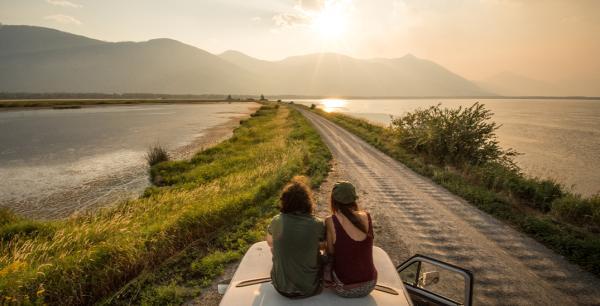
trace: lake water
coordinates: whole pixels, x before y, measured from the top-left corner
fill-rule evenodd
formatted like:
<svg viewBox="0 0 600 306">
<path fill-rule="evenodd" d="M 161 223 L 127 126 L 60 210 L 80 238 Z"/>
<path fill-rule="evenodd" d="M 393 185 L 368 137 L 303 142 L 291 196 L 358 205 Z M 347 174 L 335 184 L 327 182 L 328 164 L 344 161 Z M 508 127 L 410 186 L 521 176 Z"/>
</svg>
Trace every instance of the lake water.
<svg viewBox="0 0 600 306">
<path fill-rule="evenodd" d="M 181 104 L 87 107 L 79 109 L 56 110 L 50 109 L 0 111 L 0 206 L 9 207 L 23 215 L 42 218 L 56 218 L 68 215 L 75 211 L 83 210 L 139 193 L 148 185 L 148 179 L 145 155 L 151 145 L 159 143 L 174 155 L 182 157 L 194 150 L 193 145 L 207 138 L 225 134 L 216 128 L 229 124 L 229 132 L 235 124 L 233 118 L 245 117 L 259 106 L 254 103 L 213 103 L 209 104 Z"/>
<path fill-rule="evenodd" d="M 497 132 L 501 145 L 506 148 L 512 148 L 524 154 L 516 158 L 518 165 L 529 175 L 555 179 L 579 193 L 589 195 L 600 191 L 600 100 L 568 100 L 490 99 L 479 100 L 467 99 L 406 99 L 384 100 L 352 100 L 325 99 L 296 101 L 308 105 L 314 103 L 325 110 L 346 113 L 380 123 L 389 124 L 391 120 L 390 115 L 398 116 L 406 112 L 440 103 L 446 107 L 469 106 L 478 101 L 494 112 L 493 120 L 503 125 Z"/>
</svg>

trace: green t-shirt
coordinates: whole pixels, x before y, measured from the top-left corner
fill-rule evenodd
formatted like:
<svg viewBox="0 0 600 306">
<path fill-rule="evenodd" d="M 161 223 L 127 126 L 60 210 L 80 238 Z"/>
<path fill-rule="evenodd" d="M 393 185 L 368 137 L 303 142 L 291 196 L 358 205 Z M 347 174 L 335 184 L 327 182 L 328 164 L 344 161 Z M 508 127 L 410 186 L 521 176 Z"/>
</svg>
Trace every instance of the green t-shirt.
<svg viewBox="0 0 600 306">
<path fill-rule="evenodd" d="M 308 296 L 314 294 L 319 286 L 320 279 L 319 278 L 320 267 L 319 256 L 319 242 L 323 241 L 325 237 L 325 227 L 323 221 L 314 216 L 306 214 L 295 214 L 281 213 L 273 218 L 268 228 L 268 232 L 273 236 L 273 267 L 271 273 L 273 284 L 279 291 L 286 293 L 292 294 L 296 293 Z"/>
</svg>

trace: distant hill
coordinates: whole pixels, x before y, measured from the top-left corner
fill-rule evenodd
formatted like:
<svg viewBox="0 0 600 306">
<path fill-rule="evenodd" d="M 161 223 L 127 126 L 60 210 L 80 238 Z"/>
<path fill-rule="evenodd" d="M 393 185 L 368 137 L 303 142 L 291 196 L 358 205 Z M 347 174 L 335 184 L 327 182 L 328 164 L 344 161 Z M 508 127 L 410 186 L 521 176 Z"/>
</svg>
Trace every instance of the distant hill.
<svg viewBox="0 0 600 306">
<path fill-rule="evenodd" d="M 0 91 L 20 92 L 147 92 L 170 93 L 225 93 L 232 90 L 236 92 L 254 92 L 256 78 L 235 65 L 203 50 L 169 39 L 157 39 L 144 42 L 127 42 L 109 43 L 38 27 L 10 26 L 1 26 L 0 31 L 0 41 L 18 41 L 20 46 L 36 46 L 31 50 L 2 43 L 0 47 Z M 49 47 L 45 49 L 36 43 L 39 39 L 50 42 Z"/>
<path fill-rule="evenodd" d="M 333 95 L 348 96 L 455 96 L 486 95 L 490 94 L 471 82 L 435 63 L 409 55 L 394 59 L 380 59 L 362 60 L 339 54 L 331 53 L 314 54 L 291 57 L 275 62 L 259 60 L 236 51 L 227 51 L 219 56 L 255 74 L 264 74 L 272 77 L 262 85 L 268 88 L 267 92 L 283 94 Z"/>
<path fill-rule="evenodd" d="M 509 96 L 556 96 L 566 95 L 570 94 L 558 85 L 545 82 L 533 79 L 511 72 L 503 72 L 476 83 L 480 86 L 480 87 L 488 91 L 496 93 L 500 95 Z"/>
<path fill-rule="evenodd" d="M 473 83 L 435 63 L 409 55 L 400 58 L 361 60 L 338 54 L 328 53 L 290 57 L 280 61 L 265 61 L 253 58 L 237 51 L 228 51 L 217 56 L 195 47 L 170 39 L 156 39 L 144 42 L 106 42 L 41 27 L 3 25 L 0 30 L 0 92 L 147 92 L 173 94 L 187 93 L 192 94 L 220 93 L 225 94 L 250 94 L 254 93 L 275 94 L 360 96 L 470 96 L 491 94 Z"/>
<path fill-rule="evenodd" d="M 33 53 L 61 49 L 67 49 L 106 44 L 106 42 L 85 37 L 71 34 L 52 29 L 32 26 L 14 26 L 0 25 L 0 42 L 3 42 L 0 46 L 0 56 L 12 54 L 25 53 Z"/>
</svg>

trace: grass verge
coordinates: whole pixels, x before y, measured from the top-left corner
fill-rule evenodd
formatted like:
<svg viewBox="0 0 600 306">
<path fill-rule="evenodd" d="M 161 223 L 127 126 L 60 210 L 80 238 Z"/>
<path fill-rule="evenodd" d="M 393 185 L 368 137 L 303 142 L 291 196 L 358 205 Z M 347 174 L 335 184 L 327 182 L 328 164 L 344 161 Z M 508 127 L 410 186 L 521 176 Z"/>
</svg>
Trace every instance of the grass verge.
<svg viewBox="0 0 600 306">
<path fill-rule="evenodd" d="M 282 187 L 293 175 L 304 174 L 312 177 L 313 184 L 317 184 L 326 176 L 329 166 L 330 154 L 315 131 L 297 111 L 284 107 L 270 105 L 264 106 L 238 127 L 230 139 L 193 157 L 190 161 L 168 161 L 152 166 L 151 175 L 163 177 L 161 186 L 149 187 L 139 199 L 121 203 L 117 206 L 78 217 L 60 221 L 33 223 L 43 230 L 24 231 L 14 230 L 0 242 L 0 295 L 4 303 L 90 304 L 115 294 L 122 286 L 146 271 L 152 271 L 162 263 L 191 245 L 206 246 L 212 243 L 218 247 L 227 229 L 234 230 L 249 220 L 256 221 L 272 213 L 274 200 Z M 242 242 L 228 249 L 215 249 L 221 253 L 192 265 L 197 273 L 209 277 L 218 271 L 219 263 L 235 257 L 235 252 L 242 252 L 245 246 Z M 184 294 L 186 290 L 170 284 L 155 289 L 155 294 L 167 298 Z M 2 228 L 24 221 L 7 213 Z M 152 292 L 143 295 L 121 295 L 135 301 L 141 301 Z"/>
<path fill-rule="evenodd" d="M 586 199 L 563 190 L 561 186 L 551 181 L 529 178 L 517 171 L 509 170 L 499 165 L 472 166 L 461 169 L 431 163 L 423 156 L 410 152 L 398 144 L 397 136 L 390 128 L 340 113 L 327 113 L 318 109 L 311 110 L 339 125 L 418 173 L 429 178 L 477 207 L 529 235 L 551 249 L 596 275 L 600 277 L 600 237 L 599 233 L 600 219 L 600 197 L 596 196 Z"/>
</svg>

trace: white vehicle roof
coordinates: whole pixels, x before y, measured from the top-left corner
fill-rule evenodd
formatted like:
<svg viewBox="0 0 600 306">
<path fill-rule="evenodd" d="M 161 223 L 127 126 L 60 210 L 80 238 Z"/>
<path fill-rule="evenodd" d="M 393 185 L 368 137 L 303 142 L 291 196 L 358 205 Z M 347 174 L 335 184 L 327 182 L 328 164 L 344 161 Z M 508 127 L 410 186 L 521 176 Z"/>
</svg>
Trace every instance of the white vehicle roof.
<svg viewBox="0 0 600 306">
<path fill-rule="evenodd" d="M 236 288 L 241 283 L 248 283 L 248 281 L 269 278 L 272 265 L 272 257 L 269 246 L 263 241 L 255 244 L 247 251 L 234 275 L 228 288 L 220 304 L 222 306 L 241 306 L 245 305 L 260 306 L 303 305 L 339 305 L 347 306 L 360 305 L 397 306 L 412 305 L 408 294 L 392 262 L 386 252 L 378 247 L 373 247 L 373 255 L 374 263 L 378 272 L 378 280 L 377 284 L 392 289 L 398 293 L 397 295 L 386 292 L 375 290 L 368 296 L 361 298 L 343 298 L 336 295 L 329 289 L 324 289 L 321 294 L 303 299 L 291 299 L 281 296 L 274 288 L 270 281 Z"/>
</svg>

